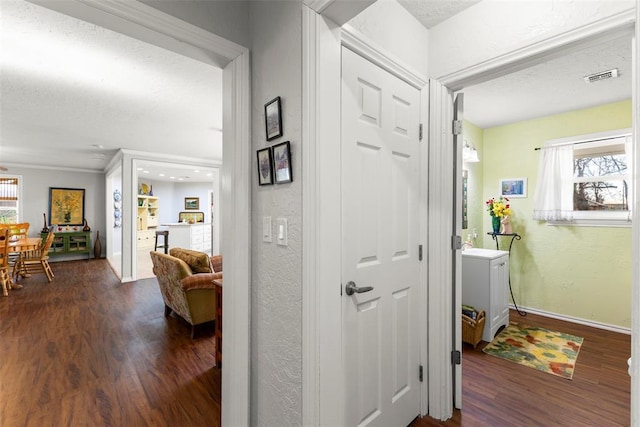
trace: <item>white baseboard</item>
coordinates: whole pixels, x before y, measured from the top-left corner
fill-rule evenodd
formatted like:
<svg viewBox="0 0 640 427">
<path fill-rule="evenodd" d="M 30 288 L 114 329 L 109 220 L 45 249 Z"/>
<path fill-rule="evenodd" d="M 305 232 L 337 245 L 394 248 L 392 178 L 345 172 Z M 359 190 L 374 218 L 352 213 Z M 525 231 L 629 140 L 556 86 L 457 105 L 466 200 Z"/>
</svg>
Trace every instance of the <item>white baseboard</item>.
<svg viewBox="0 0 640 427">
<path fill-rule="evenodd" d="M 518 306 L 519 310 L 525 312 L 556 319 L 579 324 L 610 331 L 624 334 L 631 335 L 631 328 L 626 328 L 618 326 L 575 317 L 565 315 L 546 311 L 528 307 Z M 509 308 L 515 310 L 515 306 L 510 303 Z"/>
</svg>

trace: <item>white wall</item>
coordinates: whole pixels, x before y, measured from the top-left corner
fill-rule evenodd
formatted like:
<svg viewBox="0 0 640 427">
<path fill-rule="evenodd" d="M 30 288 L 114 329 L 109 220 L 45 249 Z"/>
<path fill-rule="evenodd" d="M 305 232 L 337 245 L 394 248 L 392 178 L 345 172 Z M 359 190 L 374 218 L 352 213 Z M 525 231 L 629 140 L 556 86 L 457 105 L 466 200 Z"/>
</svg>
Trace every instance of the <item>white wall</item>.
<svg viewBox="0 0 640 427">
<path fill-rule="evenodd" d="M 22 186 L 21 221 L 30 223 L 29 237 L 39 237 L 43 224 L 43 213 L 47 213 L 47 222 L 50 223 L 49 212 L 49 187 L 85 189 L 85 217 L 92 231 L 92 245 L 95 241 L 96 233 L 100 229 L 101 241 L 104 249 L 105 241 L 105 211 L 104 207 L 105 193 L 105 175 L 101 173 L 77 172 L 49 169 L 39 169 L 11 167 L 7 174 L 22 176 Z M 54 260 L 60 260 L 63 258 L 55 258 Z"/>
<path fill-rule="evenodd" d="M 104 234 L 105 238 L 111 241 L 109 245 L 102 244 L 103 250 L 106 250 L 106 255 L 107 259 L 118 278 L 122 278 L 122 248 L 123 244 L 122 227 L 115 227 L 115 218 L 113 214 L 115 207 L 115 201 L 113 197 L 114 192 L 118 190 L 122 196 L 123 185 L 122 184 L 122 168 L 118 167 L 108 173 L 106 179 L 106 207 L 105 212 L 106 216 L 106 229 Z M 120 201 L 120 207 L 122 207 L 122 201 Z"/>
<path fill-rule="evenodd" d="M 531 44 L 634 8 L 635 0 L 579 1 L 537 0 L 513 0 L 509 1 L 491 0 L 484 0 L 429 30 L 429 56 L 430 76 L 437 78 L 496 57 Z"/>
<path fill-rule="evenodd" d="M 429 31 L 419 22 L 402 6 L 394 0 L 379 0 L 348 22 L 356 30 L 378 45 L 394 55 L 404 64 L 424 76 L 428 75 L 428 47 Z"/>
<path fill-rule="evenodd" d="M 301 181 L 301 150 L 305 148 L 301 138 L 301 69 L 302 10 L 300 2 L 284 1 L 252 2 L 250 15 L 252 64 L 252 152 L 283 141 L 291 141 L 293 183 L 268 186 L 257 186 L 257 159 L 252 155 L 252 238 L 251 383 L 251 425 L 277 426 L 302 425 L 302 345 L 301 326 L 302 322 L 301 283 L 302 268 L 301 215 L 302 204 Z M 264 126 L 264 104 L 278 95 L 282 97 L 284 136 L 267 143 Z M 262 242 L 262 216 L 281 217 L 288 219 L 288 247 Z"/>
</svg>

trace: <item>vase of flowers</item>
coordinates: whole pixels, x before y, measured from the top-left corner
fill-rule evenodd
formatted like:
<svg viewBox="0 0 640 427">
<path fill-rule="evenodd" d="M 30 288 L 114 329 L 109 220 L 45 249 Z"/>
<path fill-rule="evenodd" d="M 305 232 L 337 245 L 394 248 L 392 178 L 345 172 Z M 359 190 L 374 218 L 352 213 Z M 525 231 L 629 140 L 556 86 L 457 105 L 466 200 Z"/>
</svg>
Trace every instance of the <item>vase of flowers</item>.
<svg viewBox="0 0 640 427">
<path fill-rule="evenodd" d="M 493 234 L 500 234 L 501 220 L 505 217 L 510 216 L 512 213 L 509 203 L 509 199 L 505 197 L 501 196 L 498 199 L 492 198 L 486 201 L 487 211 L 489 212 L 492 222 L 492 230 Z"/>
</svg>

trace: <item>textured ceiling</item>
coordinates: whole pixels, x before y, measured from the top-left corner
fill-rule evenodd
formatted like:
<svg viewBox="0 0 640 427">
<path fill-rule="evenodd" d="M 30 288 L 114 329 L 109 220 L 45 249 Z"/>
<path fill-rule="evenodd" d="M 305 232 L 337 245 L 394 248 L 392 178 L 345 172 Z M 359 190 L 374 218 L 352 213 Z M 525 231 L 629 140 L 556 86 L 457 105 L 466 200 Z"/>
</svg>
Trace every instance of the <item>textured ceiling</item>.
<svg viewBox="0 0 640 427">
<path fill-rule="evenodd" d="M 464 117 L 481 128 L 487 128 L 603 104 L 631 98 L 631 35 L 599 44 L 595 43 L 578 52 L 571 51 L 558 58 L 482 84 L 465 88 Z M 479 0 L 398 0 L 401 5 L 427 28 L 432 28 L 452 16 L 476 4 Z M 604 71 L 617 67 L 620 72 L 620 78 L 590 84 L 584 83 L 583 76 Z"/>
<path fill-rule="evenodd" d="M 419 21 L 428 29 L 442 22 L 452 16 L 471 6 L 476 3 L 480 2 L 480 0 L 397 0 L 402 5 Z"/>
<path fill-rule="evenodd" d="M 576 52 L 572 52 L 560 57 L 482 84 L 462 89 L 465 95 L 464 108 L 464 117 L 481 128 L 488 128 L 516 122 L 604 104 L 631 98 L 632 83 L 631 44 L 631 37 L 628 36 L 594 45 Z M 617 67 L 620 77 L 593 83 L 585 83 L 584 76 L 609 70 Z"/>
<path fill-rule="evenodd" d="M 33 165 L 55 165 L 91 170 L 102 170 L 118 148 L 220 161 L 222 156 L 222 71 L 217 68 L 105 29 L 20 0 L 2 0 L 0 8 L 0 154 L 2 163 Z"/>
<path fill-rule="evenodd" d="M 102 170 L 118 148 L 221 161 L 221 70 L 99 27 L 20 0 L 1 0 L 0 5 L 0 159 L 0 165 L 52 165 L 89 170 Z M 476 86 L 465 88 L 465 117 L 478 126 L 485 128 L 631 98 L 631 36 L 597 45 Z M 478 0 L 398 0 L 402 5 L 428 28 L 475 4 Z M 620 79 L 585 84 L 581 77 L 612 68 L 620 69 Z M 192 176 L 192 167 L 170 175 Z M 158 177 L 157 163 L 149 163 L 150 174 Z"/>
</svg>

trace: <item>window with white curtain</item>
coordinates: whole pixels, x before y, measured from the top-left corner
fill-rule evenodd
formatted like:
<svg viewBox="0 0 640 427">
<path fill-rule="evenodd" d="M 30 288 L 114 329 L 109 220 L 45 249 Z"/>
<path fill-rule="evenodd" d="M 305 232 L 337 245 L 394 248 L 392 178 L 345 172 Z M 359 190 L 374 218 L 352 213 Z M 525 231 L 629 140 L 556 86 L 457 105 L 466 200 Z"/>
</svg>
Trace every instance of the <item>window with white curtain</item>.
<svg viewBox="0 0 640 427">
<path fill-rule="evenodd" d="M 620 130 L 548 141 L 541 150 L 538 179 L 535 193 L 533 218 L 547 221 L 553 225 L 626 226 L 631 226 L 632 133 L 630 128 Z"/>
</svg>

